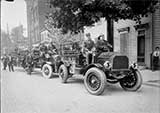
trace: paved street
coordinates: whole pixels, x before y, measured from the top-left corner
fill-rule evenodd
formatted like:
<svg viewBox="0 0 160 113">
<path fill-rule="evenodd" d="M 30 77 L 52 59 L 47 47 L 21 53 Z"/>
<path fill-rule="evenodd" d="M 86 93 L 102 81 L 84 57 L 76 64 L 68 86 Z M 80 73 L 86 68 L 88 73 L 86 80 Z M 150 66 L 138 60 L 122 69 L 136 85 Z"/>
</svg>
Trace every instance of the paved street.
<svg viewBox="0 0 160 113">
<path fill-rule="evenodd" d="M 61 83 L 58 77 L 54 77 L 51 79 L 46 79 L 42 77 L 40 71 L 38 70 L 30 76 L 25 73 L 22 68 L 16 68 L 15 72 L 1 71 L 1 99 L 2 101 L 1 105 L 2 113 L 160 113 L 160 100 L 159 102 L 160 95 L 160 87 L 157 85 L 154 85 L 154 82 L 158 82 L 156 83 L 159 84 L 159 80 L 160 80 L 158 76 L 160 72 L 154 72 L 154 74 L 150 71 L 143 70 L 142 73 L 144 77 L 144 82 L 142 87 L 139 91 L 135 92 L 127 92 L 122 89 L 119 84 L 113 85 L 107 85 L 104 93 L 100 96 L 94 96 L 88 93 L 85 88 L 83 84 L 83 78 L 80 76 L 75 76 L 66 84 Z M 151 76 L 157 76 L 155 77 L 149 77 Z"/>
</svg>

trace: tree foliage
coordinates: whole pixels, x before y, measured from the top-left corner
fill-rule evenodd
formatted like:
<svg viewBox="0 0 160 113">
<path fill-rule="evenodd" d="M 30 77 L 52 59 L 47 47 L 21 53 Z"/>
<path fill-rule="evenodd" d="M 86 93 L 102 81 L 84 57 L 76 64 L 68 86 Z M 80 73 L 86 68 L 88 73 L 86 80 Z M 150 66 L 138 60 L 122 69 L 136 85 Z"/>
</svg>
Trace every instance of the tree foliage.
<svg viewBox="0 0 160 113">
<path fill-rule="evenodd" d="M 129 19 L 134 20 L 137 22 L 139 22 L 141 18 L 142 17 L 146 16 L 150 13 L 153 13 L 155 10 L 158 0 L 50 0 L 50 5 L 53 9 L 52 14 L 53 12 L 52 17 L 50 14 L 50 16 L 53 20 L 53 22 L 51 23 L 54 27 L 62 29 L 63 34 L 64 33 L 66 33 L 69 31 L 76 33 L 83 31 L 84 26 L 93 26 L 96 22 L 100 21 L 101 18 L 105 18 L 106 20 L 111 19 L 117 21 L 120 19 Z"/>
<path fill-rule="evenodd" d="M 48 35 L 52 38 L 53 42 L 56 42 L 54 43 L 59 45 L 67 42 L 77 42 L 81 40 L 79 34 L 71 34 L 71 32 L 68 32 L 64 34 L 62 33 L 60 28 L 54 28 L 56 27 L 51 24 L 54 24 L 53 18 L 51 17 L 53 15 L 49 14 L 50 16 L 46 16 L 45 25 L 45 29 L 50 32 L 48 33 L 51 35 Z"/>
</svg>

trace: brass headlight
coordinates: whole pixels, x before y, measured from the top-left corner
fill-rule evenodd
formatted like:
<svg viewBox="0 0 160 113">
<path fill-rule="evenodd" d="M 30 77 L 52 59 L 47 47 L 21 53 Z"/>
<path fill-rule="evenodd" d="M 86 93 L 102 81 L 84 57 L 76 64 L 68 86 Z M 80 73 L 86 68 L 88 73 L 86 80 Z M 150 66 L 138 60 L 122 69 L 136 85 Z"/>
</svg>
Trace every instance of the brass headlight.
<svg viewBox="0 0 160 113">
<path fill-rule="evenodd" d="M 110 62 L 109 61 L 104 61 L 106 62 L 102 65 L 106 68 L 104 69 L 110 69 L 112 66 Z"/>
<path fill-rule="evenodd" d="M 134 69 L 138 69 L 138 64 L 134 62 L 135 63 L 133 63 L 129 66 Z"/>
</svg>

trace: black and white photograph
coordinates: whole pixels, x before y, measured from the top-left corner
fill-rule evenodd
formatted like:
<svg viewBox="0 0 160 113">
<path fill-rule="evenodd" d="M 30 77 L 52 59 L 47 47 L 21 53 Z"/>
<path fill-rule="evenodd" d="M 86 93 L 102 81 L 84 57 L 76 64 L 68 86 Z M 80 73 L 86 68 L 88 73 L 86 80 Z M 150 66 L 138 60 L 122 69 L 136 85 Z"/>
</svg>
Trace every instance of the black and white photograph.
<svg viewBox="0 0 160 113">
<path fill-rule="evenodd" d="M 0 32 L 1 36 L 0 41 L 0 53 L 1 57 L 0 62 L 0 113 L 160 113 L 160 0 L 0 0 L 0 15 L 1 25 Z"/>
</svg>

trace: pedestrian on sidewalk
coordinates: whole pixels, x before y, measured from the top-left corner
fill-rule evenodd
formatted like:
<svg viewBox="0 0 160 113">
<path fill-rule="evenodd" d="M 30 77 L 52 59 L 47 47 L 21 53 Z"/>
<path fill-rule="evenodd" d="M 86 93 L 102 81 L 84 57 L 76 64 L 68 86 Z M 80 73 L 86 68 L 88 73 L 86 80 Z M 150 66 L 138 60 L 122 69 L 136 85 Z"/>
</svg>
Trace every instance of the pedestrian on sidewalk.
<svg viewBox="0 0 160 113">
<path fill-rule="evenodd" d="M 160 54 L 160 48 L 158 47 L 156 47 L 154 52 L 153 53 L 153 71 L 158 69 L 159 62 Z"/>
<path fill-rule="evenodd" d="M 11 71 L 14 72 L 14 66 L 13 61 L 14 63 L 13 58 L 10 53 L 8 59 L 9 57 L 8 65 L 10 73 Z"/>
<path fill-rule="evenodd" d="M 4 56 L 2 58 L 3 66 L 3 70 L 6 70 L 8 61 L 8 57 L 5 53 Z"/>
</svg>

